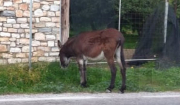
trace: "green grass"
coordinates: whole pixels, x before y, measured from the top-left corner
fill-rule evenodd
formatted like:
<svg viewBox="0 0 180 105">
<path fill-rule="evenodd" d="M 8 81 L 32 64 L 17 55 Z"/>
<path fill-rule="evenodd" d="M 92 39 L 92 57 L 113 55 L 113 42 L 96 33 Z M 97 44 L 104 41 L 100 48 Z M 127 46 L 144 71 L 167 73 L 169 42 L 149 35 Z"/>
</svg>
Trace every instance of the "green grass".
<svg viewBox="0 0 180 105">
<path fill-rule="evenodd" d="M 72 64 L 65 70 L 60 69 L 59 67 L 59 63 L 58 62 L 48 63 L 45 62 L 41 63 L 37 63 L 33 64 L 33 67 L 31 71 L 28 71 L 28 67 L 25 65 L 20 64 L 12 65 L 8 65 L 0 66 L 0 94 L 10 94 L 33 93 L 55 93 L 78 92 L 105 92 L 105 90 L 108 86 L 110 81 L 110 72 L 107 66 L 108 65 L 100 65 L 88 66 L 87 72 L 88 80 L 88 86 L 87 88 L 83 88 L 79 85 L 80 81 L 79 71 L 77 66 L 75 65 L 77 64 Z M 127 70 L 127 91 L 125 92 L 136 92 L 143 91 L 147 92 L 170 91 L 179 91 L 180 89 L 180 68 L 171 68 L 167 70 L 157 70 L 153 67 L 154 63 L 149 63 L 139 67 L 129 67 Z M 118 70 L 116 81 L 116 86 L 114 90 L 112 91 L 117 92 L 121 83 L 121 78 L 120 73 Z"/>
<path fill-rule="evenodd" d="M 127 49 L 135 49 L 138 43 L 139 39 L 138 40 L 138 35 L 127 35 L 123 36 L 125 37 L 125 42 L 124 47 Z"/>
</svg>

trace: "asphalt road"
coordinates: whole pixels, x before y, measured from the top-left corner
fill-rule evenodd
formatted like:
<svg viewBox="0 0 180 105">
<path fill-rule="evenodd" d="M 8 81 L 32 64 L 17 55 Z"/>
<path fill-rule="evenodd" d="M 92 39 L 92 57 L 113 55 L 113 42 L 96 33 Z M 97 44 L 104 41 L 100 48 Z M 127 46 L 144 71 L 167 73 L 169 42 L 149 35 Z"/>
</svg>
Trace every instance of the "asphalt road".
<svg viewBox="0 0 180 105">
<path fill-rule="evenodd" d="M 0 98 L 0 105 L 180 105 L 180 92 L 175 92 L 155 93 L 144 93 L 140 92 L 142 93 L 127 93 L 123 94 L 115 93 L 96 93 L 92 94 L 88 93 L 78 93 L 54 94 L 45 94 L 27 95 L 1 95 Z"/>
</svg>

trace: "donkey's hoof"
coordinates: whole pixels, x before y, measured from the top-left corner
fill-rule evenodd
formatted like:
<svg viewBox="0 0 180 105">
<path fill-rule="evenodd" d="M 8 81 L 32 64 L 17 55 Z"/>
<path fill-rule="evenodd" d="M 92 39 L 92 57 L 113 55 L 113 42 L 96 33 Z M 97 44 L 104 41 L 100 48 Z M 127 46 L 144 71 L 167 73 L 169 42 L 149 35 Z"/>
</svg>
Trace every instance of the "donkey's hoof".
<svg viewBox="0 0 180 105">
<path fill-rule="evenodd" d="M 111 90 L 107 89 L 106 88 L 106 93 L 111 93 Z"/>
<path fill-rule="evenodd" d="M 124 92 L 125 91 L 120 89 L 119 93 L 123 94 Z"/>
<path fill-rule="evenodd" d="M 126 89 L 126 86 L 122 87 L 121 86 L 120 92 L 123 94 Z"/>
<path fill-rule="evenodd" d="M 82 89 L 83 88 L 87 88 L 88 86 L 85 84 L 81 84 Z"/>
</svg>

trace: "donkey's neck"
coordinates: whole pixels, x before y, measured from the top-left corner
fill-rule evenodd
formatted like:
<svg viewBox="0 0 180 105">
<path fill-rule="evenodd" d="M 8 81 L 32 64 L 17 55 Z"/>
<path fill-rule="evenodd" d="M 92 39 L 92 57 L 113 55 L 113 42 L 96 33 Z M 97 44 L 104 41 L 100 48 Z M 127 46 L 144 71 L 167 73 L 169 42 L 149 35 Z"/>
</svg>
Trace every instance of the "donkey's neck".
<svg viewBox="0 0 180 105">
<path fill-rule="evenodd" d="M 67 42 L 63 47 L 64 48 L 62 48 L 64 53 L 68 58 L 73 57 L 77 56 L 76 55 L 76 53 L 74 47 L 74 43 L 76 42 L 72 41 L 71 42 Z"/>
</svg>

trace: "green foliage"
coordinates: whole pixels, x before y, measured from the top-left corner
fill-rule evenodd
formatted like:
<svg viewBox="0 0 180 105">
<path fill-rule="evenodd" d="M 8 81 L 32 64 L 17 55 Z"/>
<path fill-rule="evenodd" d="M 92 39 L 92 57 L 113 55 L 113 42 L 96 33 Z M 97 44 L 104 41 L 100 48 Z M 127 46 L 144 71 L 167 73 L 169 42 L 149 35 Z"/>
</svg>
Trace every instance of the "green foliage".
<svg viewBox="0 0 180 105">
<path fill-rule="evenodd" d="M 58 62 L 48 63 L 45 62 L 41 63 L 37 63 L 33 64 L 33 69 L 30 71 L 28 71 L 27 66 L 22 64 L 8 65 L 0 66 L 0 94 L 6 94 L 29 93 L 54 93 L 77 92 L 105 92 L 106 86 L 107 88 L 110 82 L 110 72 L 107 65 L 101 65 L 89 66 L 87 70 L 87 74 L 88 86 L 87 88 L 82 88 L 80 85 L 80 79 L 78 67 L 74 64 L 72 64 L 65 70 L 59 68 L 59 64 Z M 131 67 L 127 69 L 127 91 L 130 92 L 146 91 L 150 92 L 163 91 L 179 91 L 180 87 L 180 80 L 179 82 L 180 76 L 180 68 L 171 68 L 167 70 L 158 70 L 154 69 L 154 62 L 150 62 L 146 64 L 145 64 L 140 67 Z M 113 92 L 117 92 L 121 84 L 121 77 L 118 72 L 117 74 L 116 83 L 116 87 Z"/>
</svg>

